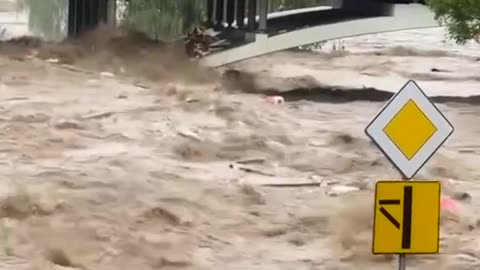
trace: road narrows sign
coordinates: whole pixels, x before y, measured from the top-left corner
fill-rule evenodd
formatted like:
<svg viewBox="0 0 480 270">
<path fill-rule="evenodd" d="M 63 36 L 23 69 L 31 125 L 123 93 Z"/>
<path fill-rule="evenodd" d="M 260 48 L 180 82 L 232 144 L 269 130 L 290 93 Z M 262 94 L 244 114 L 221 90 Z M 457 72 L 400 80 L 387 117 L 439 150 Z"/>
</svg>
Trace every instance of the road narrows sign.
<svg viewBox="0 0 480 270">
<path fill-rule="evenodd" d="M 380 181 L 376 183 L 373 240 L 373 246 L 372 250 L 374 254 L 431 254 L 438 253 L 439 249 L 440 206 L 441 186 L 440 182 L 436 181 Z"/>
<path fill-rule="evenodd" d="M 364 131 L 404 176 L 408 179 L 412 178 L 418 171 L 447 139 L 453 133 L 454 128 L 414 81 L 410 81 L 397 93 L 390 100 L 367 127 Z"/>
</svg>

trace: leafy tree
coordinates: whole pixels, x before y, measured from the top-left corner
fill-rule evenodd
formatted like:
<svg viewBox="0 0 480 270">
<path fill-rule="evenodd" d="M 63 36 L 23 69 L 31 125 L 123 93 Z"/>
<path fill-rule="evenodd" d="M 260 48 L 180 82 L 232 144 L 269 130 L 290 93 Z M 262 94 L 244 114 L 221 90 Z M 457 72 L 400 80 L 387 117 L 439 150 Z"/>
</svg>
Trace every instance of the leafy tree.
<svg viewBox="0 0 480 270">
<path fill-rule="evenodd" d="M 464 44 L 468 41 L 473 39 L 480 43 L 480 0 L 428 0 L 428 4 L 435 14 L 436 19 L 446 25 L 449 37 L 460 44 Z"/>
</svg>

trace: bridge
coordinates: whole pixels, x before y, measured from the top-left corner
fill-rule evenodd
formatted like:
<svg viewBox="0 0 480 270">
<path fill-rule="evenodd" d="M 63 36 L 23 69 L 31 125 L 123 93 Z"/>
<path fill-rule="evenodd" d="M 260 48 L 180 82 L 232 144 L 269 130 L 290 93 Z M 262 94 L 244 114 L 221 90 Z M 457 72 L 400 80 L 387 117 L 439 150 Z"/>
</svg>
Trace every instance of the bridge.
<svg viewBox="0 0 480 270">
<path fill-rule="evenodd" d="M 328 5 L 289 12 L 267 13 L 268 0 L 248 0 L 246 21 L 241 10 L 245 9 L 244 0 L 237 0 L 235 8 L 232 0 L 226 2 L 228 7 L 224 8 L 225 0 L 209 0 L 208 24 L 215 30 L 220 31 L 218 35 L 226 45 L 220 46 L 220 49 L 200 59 L 200 63 L 207 66 L 216 67 L 259 56 L 300 46 L 330 40 L 369 34 L 423 28 L 439 27 L 438 23 L 424 1 L 402 0 L 330 0 Z"/>
<path fill-rule="evenodd" d="M 199 62 L 206 66 L 217 67 L 243 60 L 283 50 L 324 41 L 369 34 L 421 28 L 439 27 L 438 23 L 424 1 L 414 0 L 324 0 L 324 5 L 311 8 L 269 13 L 268 0 L 205 0 L 207 9 L 205 25 L 212 30 L 220 41 L 213 45 L 213 52 L 201 58 Z M 69 37 L 76 36 L 87 30 L 94 28 L 99 22 L 114 22 L 115 0 L 69 0 Z"/>
</svg>

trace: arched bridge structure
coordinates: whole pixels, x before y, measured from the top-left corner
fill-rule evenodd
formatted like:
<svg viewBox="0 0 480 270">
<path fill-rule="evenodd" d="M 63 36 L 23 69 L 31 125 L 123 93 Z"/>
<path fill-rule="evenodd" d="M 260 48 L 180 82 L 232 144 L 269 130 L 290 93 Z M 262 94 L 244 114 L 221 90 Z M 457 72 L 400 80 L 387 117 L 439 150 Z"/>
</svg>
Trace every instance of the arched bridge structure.
<svg viewBox="0 0 480 270">
<path fill-rule="evenodd" d="M 324 41 L 363 35 L 412 29 L 438 27 L 439 23 L 435 20 L 434 15 L 426 5 L 425 1 L 403 0 L 329 0 L 324 6 L 286 12 L 268 13 L 268 0 L 247 0 L 247 7 L 244 4 L 246 0 L 207 0 L 211 10 L 208 14 L 209 24 L 216 30 L 220 32 L 218 35 L 225 44 L 199 60 L 201 64 L 212 67 L 217 67 L 243 60 L 283 50 Z M 243 15 L 242 9 L 246 9 L 247 19 Z M 234 1 L 237 6 L 233 5 Z"/>
</svg>

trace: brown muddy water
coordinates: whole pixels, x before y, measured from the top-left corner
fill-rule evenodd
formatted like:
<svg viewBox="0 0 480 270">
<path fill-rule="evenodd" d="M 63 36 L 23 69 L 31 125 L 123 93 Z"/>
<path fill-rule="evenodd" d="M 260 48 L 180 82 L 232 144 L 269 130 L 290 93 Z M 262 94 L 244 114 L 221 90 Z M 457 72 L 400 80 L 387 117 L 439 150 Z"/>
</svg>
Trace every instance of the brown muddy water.
<svg viewBox="0 0 480 270">
<path fill-rule="evenodd" d="M 480 147 L 477 98 L 468 99 L 459 89 L 464 88 L 472 92 L 479 87 L 478 72 L 460 72 L 467 65 L 478 68 L 477 60 L 465 56 L 385 55 L 384 49 L 374 48 L 378 53 L 363 52 L 342 54 L 281 53 L 233 65 L 235 81 L 222 79 L 214 72 L 196 67 L 172 51 L 156 51 L 145 45 L 146 54 L 135 54 L 128 42 L 112 50 L 103 39 L 95 51 L 87 51 L 80 45 L 65 44 L 52 48 L 5 49 L 0 54 L 0 174 L 0 237 L 0 269 L 236 269 L 240 270 L 305 269 L 396 269 L 395 257 L 371 255 L 373 189 L 376 181 L 398 179 L 399 175 L 366 137 L 363 130 L 391 94 L 404 84 L 413 71 L 424 79 L 414 78 L 425 90 L 440 96 L 438 106 L 455 127 L 455 133 L 419 173 L 418 178 L 442 181 L 444 195 L 458 199 L 462 207 L 458 213 L 442 213 L 441 254 L 408 257 L 408 269 L 475 269 L 480 265 L 479 220 L 480 171 L 478 167 Z M 265 102 L 264 93 L 283 95 L 287 102 L 278 106 Z M 431 63 L 450 63 L 450 72 L 431 72 Z M 387 69 L 375 64 L 390 60 Z M 408 68 L 415 64 L 419 70 Z"/>
</svg>

